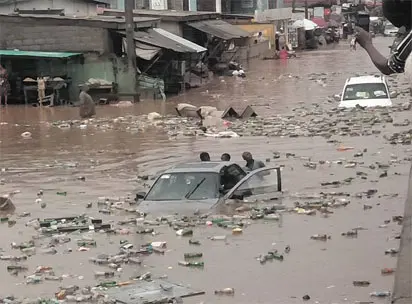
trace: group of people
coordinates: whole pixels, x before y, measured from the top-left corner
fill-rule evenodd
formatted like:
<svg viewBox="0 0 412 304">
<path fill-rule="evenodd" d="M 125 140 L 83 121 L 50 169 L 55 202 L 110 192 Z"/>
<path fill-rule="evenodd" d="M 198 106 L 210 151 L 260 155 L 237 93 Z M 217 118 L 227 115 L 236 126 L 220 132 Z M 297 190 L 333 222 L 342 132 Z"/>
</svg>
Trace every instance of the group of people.
<svg viewBox="0 0 412 304">
<path fill-rule="evenodd" d="M 246 163 L 244 168 L 246 172 L 254 171 L 255 170 L 265 167 L 265 165 L 262 161 L 258 160 L 255 160 L 250 152 L 244 152 L 243 151 L 242 156 L 243 159 Z M 207 161 L 212 161 L 208 152 L 203 152 L 201 153 L 200 154 L 200 159 L 202 162 Z M 223 153 L 221 156 L 221 161 L 229 161 L 231 160 L 231 156 L 227 153 Z"/>
</svg>

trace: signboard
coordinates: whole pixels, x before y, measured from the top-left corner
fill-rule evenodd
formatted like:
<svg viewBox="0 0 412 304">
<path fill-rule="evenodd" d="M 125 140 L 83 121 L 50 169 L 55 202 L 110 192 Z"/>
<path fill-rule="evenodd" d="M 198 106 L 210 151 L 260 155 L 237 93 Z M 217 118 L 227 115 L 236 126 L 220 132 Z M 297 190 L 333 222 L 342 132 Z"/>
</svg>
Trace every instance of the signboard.
<svg viewBox="0 0 412 304">
<path fill-rule="evenodd" d="M 313 12 L 313 16 L 319 18 L 324 18 L 324 7 L 314 7 Z"/>
<path fill-rule="evenodd" d="M 150 9 L 155 10 L 167 10 L 167 0 L 150 0 Z"/>
<path fill-rule="evenodd" d="M 292 19 L 292 8 L 282 8 L 278 9 L 269 9 L 262 12 L 255 11 L 255 18 L 256 22 L 261 22 L 272 21 L 283 20 Z"/>
</svg>

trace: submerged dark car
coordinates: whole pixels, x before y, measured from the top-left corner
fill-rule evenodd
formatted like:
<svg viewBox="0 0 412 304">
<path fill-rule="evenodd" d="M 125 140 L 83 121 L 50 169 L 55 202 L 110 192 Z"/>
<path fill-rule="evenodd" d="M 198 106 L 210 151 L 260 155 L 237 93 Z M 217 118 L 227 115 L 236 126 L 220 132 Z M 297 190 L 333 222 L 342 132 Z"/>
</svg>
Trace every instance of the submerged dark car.
<svg viewBox="0 0 412 304">
<path fill-rule="evenodd" d="M 280 168 L 271 168 L 267 167 L 253 171 L 248 174 L 237 164 L 232 162 L 192 162 L 179 164 L 163 172 L 155 181 L 148 193 L 138 193 L 136 198 L 139 204 L 138 208 L 140 212 L 155 214 L 161 213 L 167 214 L 192 212 L 198 210 L 201 212 L 206 212 L 228 199 L 242 199 L 252 197 L 257 199 L 262 195 L 266 195 L 269 193 L 279 193 L 282 189 Z"/>
</svg>

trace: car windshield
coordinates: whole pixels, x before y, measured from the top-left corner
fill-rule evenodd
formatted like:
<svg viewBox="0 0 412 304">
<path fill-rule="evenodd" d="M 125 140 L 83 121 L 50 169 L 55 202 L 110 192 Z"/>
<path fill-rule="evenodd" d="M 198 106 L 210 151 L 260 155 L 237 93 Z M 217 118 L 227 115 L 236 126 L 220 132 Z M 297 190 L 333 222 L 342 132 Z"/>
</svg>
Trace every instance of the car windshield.
<svg viewBox="0 0 412 304">
<path fill-rule="evenodd" d="M 388 98 L 388 93 L 386 87 L 383 83 L 366 83 L 362 84 L 355 84 L 347 86 L 344 93 L 343 100 L 348 100 L 369 99 L 384 99 Z"/>
<path fill-rule="evenodd" d="M 219 197 L 219 173 L 203 173 L 196 172 L 192 173 L 163 173 L 151 188 L 145 200 L 157 201 L 176 200 L 192 200 L 215 199 Z"/>
</svg>

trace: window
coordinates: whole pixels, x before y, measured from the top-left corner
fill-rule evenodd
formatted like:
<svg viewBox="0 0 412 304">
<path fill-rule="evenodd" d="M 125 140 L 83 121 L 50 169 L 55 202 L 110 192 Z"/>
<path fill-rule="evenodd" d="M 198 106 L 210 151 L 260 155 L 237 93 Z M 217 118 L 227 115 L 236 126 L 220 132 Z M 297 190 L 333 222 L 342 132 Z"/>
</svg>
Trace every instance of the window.
<svg viewBox="0 0 412 304">
<path fill-rule="evenodd" d="M 279 191 L 279 187 L 278 172 L 278 168 L 267 168 L 251 174 L 233 193 L 233 197 L 246 197 L 254 195 L 262 195 L 277 192 Z"/>
<path fill-rule="evenodd" d="M 177 200 L 191 200 L 214 199 L 219 197 L 219 175 L 216 173 L 203 173 L 196 172 L 192 173 L 172 173 L 170 174 L 166 173 L 162 174 L 152 187 L 147 195 L 146 200 L 158 201 Z"/>
<path fill-rule="evenodd" d="M 369 99 L 388 99 L 388 93 L 385 84 L 381 83 L 365 83 L 363 84 L 355 84 L 347 86 L 344 93 L 343 100 L 348 100 Z"/>
</svg>

